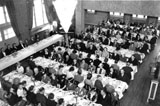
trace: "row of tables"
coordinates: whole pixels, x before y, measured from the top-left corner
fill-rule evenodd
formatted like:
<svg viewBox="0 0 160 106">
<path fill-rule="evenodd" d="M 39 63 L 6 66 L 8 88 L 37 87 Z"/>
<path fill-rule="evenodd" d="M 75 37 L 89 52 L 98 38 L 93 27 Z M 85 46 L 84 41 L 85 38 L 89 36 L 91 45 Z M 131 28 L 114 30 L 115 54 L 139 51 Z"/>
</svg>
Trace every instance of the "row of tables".
<svg viewBox="0 0 160 106">
<path fill-rule="evenodd" d="M 130 58 L 133 54 L 137 53 L 140 54 L 142 59 L 144 59 L 145 55 L 144 53 L 137 52 L 127 49 L 120 48 L 122 49 L 118 50 L 118 54 L 119 53 L 124 56 L 128 58 Z M 114 53 L 116 51 L 116 47 L 105 45 L 101 44 L 101 45 L 104 49 L 105 46 L 107 48 L 109 52 Z M 82 41 L 78 39 L 71 39 L 71 41 L 77 41 L 75 42 L 79 43 Z M 97 46 L 99 46 L 99 44 L 97 43 L 93 43 Z M 84 41 L 85 44 L 87 44 L 87 41 Z"/>
<path fill-rule="evenodd" d="M 68 104 L 77 104 L 77 106 L 102 106 L 99 104 L 95 104 L 97 103 L 92 102 L 81 97 L 78 97 L 76 94 L 75 96 L 73 91 L 65 91 L 59 88 L 57 88 L 53 86 L 50 84 L 45 83 L 41 81 L 33 81 L 32 78 L 24 74 L 19 73 L 15 71 L 12 71 L 12 72 L 4 76 L 4 79 L 10 81 L 8 82 L 13 82 L 14 77 L 15 78 L 19 78 L 21 82 L 22 81 L 26 81 L 27 82 L 26 86 L 27 84 L 26 88 L 28 89 L 30 86 L 34 85 L 32 86 L 36 86 L 34 88 L 34 93 L 37 93 L 40 88 L 43 87 L 45 88 L 45 95 L 47 98 L 50 93 L 54 93 L 55 97 L 54 96 L 55 101 L 58 101 L 58 99 L 63 98 L 65 102 L 65 106 Z"/>
<path fill-rule="evenodd" d="M 128 87 L 127 83 L 124 82 L 110 77 L 106 77 L 105 75 L 101 74 L 92 73 L 92 77 L 91 79 L 94 85 L 94 83 L 97 77 L 97 75 L 101 75 L 102 79 L 103 79 L 102 82 L 103 86 L 107 85 L 108 84 L 114 87 L 115 91 L 118 93 L 119 97 L 120 100 L 123 96 L 123 92 L 127 89 L 128 89 Z M 44 68 L 49 67 L 47 68 L 52 68 L 57 71 L 58 71 L 58 69 L 59 65 L 63 65 L 64 67 L 62 69 L 62 73 L 65 74 L 66 74 L 69 69 L 72 66 L 68 66 L 62 63 L 57 62 L 53 60 L 48 59 L 41 57 L 36 57 L 38 58 L 34 59 L 35 64 L 39 66 L 42 66 Z M 82 77 L 83 75 L 85 80 L 86 79 L 88 72 L 87 70 L 82 69 Z M 75 69 L 72 73 L 74 76 L 77 73 L 78 69 L 78 68 L 75 67 Z M 85 81 L 81 82 L 84 83 L 84 82 Z"/>
<path fill-rule="evenodd" d="M 139 72 L 138 71 L 137 66 L 130 65 L 133 70 L 133 72 L 131 72 L 132 77 L 131 80 L 134 80 L 134 77 L 135 73 Z M 118 61 L 117 65 L 120 67 L 121 70 L 125 65 L 126 67 L 126 63 L 121 61 Z M 81 53 L 83 58 L 86 58 L 88 54 L 88 53 L 83 52 L 79 51 L 75 54 L 79 55 Z M 113 63 L 114 65 L 115 60 L 108 58 L 108 62 L 107 63 L 111 66 Z M 63 47 L 59 47 L 59 46 L 54 49 L 57 51 L 58 51 L 58 48 L 62 48 L 61 49 L 63 53 L 65 52 L 65 48 Z M 96 59 L 96 55 L 92 54 L 91 57 L 91 59 L 95 60 Z M 104 62 L 105 58 L 106 57 L 100 57 L 99 59 L 103 62 Z M 68 49 L 69 54 L 71 54 L 73 50 L 74 49 Z"/>
</svg>

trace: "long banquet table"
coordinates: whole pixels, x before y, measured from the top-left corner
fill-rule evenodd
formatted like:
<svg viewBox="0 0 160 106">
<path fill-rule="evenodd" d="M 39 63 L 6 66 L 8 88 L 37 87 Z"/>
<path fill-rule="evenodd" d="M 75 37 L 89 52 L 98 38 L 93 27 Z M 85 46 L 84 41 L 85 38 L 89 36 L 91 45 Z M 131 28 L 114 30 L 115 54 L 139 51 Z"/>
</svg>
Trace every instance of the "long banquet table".
<svg viewBox="0 0 160 106">
<path fill-rule="evenodd" d="M 55 97 L 55 101 L 56 101 L 60 98 L 63 98 L 65 102 L 65 106 L 67 106 L 67 104 L 77 104 L 77 106 L 101 106 L 101 104 L 97 104 L 95 103 L 78 96 L 74 95 L 73 91 L 65 91 L 59 88 L 57 88 L 49 84 L 44 83 L 40 81 L 33 81 L 32 78 L 27 76 L 28 75 L 21 74 L 15 71 L 12 71 L 12 72 L 4 76 L 4 79 L 10 81 L 8 82 L 13 82 L 14 77 L 15 78 L 19 78 L 21 82 L 22 81 L 26 81 L 27 82 L 26 86 L 27 84 L 26 88 L 28 89 L 31 85 L 35 85 L 34 92 L 35 93 L 37 93 L 39 89 L 39 88 L 44 87 L 45 89 L 45 96 L 48 96 L 49 93 L 54 93 Z"/>
<path fill-rule="evenodd" d="M 124 81 L 117 80 L 113 78 L 104 76 L 105 75 L 93 73 L 92 76 L 93 85 L 97 77 L 97 75 L 101 75 L 102 76 L 102 80 L 103 86 L 107 85 L 108 84 L 113 86 L 115 90 L 118 94 L 119 95 L 119 99 L 121 99 L 123 97 L 123 93 L 127 88 L 128 90 L 128 86 L 127 83 L 123 82 Z M 38 57 L 33 60 L 37 66 L 42 66 L 44 68 L 48 67 L 52 68 L 51 67 L 57 71 L 58 71 L 58 69 L 59 65 L 63 65 L 64 66 L 62 70 L 62 71 L 65 75 L 71 66 L 68 66 L 64 64 L 57 62 L 53 60 L 47 59 L 42 57 Z M 82 74 L 84 77 L 84 79 L 86 79 L 88 72 L 88 71 L 82 69 Z M 78 69 L 78 68 L 75 67 L 75 69 L 73 73 L 71 74 L 75 75 L 77 73 Z M 84 82 L 85 81 L 81 82 L 84 83 Z"/>
<path fill-rule="evenodd" d="M 137 66 L 130 65 L 132 66 L 130 67 L 134 70 L 131 72 L 131 80 L 134 80 L 134 76 L 138 71 L 138 70 Z M 121 61 L 118 61 L 117 65 L 120 67 L 121 70 L 125 65 L 126 67 L 126 63 Z M 114 64 L 115 60 L 108 58 L 108 63 L 111 67 L 112 64 Z M 87 57 L 87 53 L 79 51 L 78 52 L 77 54 L 82 53 L 82 57 L 85 58 Z M 62 52 L 65 52 L 65 48 L 63 47 L 61 47 L 59 46 L 54 49 L 57 51 L 58 51 L 58 48 L 61 48 Z M 96 59 L 96 55 L 93 55 L 92 53 L 91 58 L 91 59 L 95 60 Z M 71 54 L 73 50 L 74 49 L 68 49 L 69 54 Z M 105 58 L 103 57 L 102 57 L 99 58 L 103 63 Z"/>
<path fill-rule="evenodd" d="M 54 35 L 43 40 L 39 42 L 25 48 L 17 52 L 5 57 L 1 59 L 0 60 L 0 71 L 18 62 L 19 61 L 20 61 L 37 52 L 57 42 L 58 40 L 59 42 L 62 38 L 62 35 L 57 34 L 55 35 Z"/>
</svg>

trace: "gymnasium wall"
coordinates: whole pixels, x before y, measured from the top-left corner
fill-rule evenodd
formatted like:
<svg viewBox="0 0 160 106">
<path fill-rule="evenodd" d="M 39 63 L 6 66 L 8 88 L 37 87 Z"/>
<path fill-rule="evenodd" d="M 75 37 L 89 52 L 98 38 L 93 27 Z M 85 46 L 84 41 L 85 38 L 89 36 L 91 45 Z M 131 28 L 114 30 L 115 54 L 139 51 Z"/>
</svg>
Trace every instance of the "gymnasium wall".
<svg viewBox="0 0 160 106">
<path fill-rule="evenodd" d="M 135 14 L 149 16 L 156 16 L 156 17 L 160 16 L 160 1 L 154 1 L 156 0 L 148 1 L 140 1 L 142 0 L 136 1 L 129 1 L 131 0 L 122 1 L 118 0 L 120 1 L 112 0 L 114 1 L 106 0 L 79 0 L 78 3 L 78 5 L 76 9 L 76 17 L 78 17 L 78 19 L 76 19 L 76 32 L 80 32 L 80 31 L 84 30 L 85 25 L 90 23 L 92 22 L 98 22 L 98 19 L 102 20 L 105 16 L 105 14 L 104 12 L 109 12 L 109 11 L 114 12 L 126 13 L 131 14 Z M 90 14 L 90 16 L 84 11 L 87 9 L 97 10 L 98 11 L 97 14 L 93 15 Z M 146 23 L 146 19 L 139 19 L 135 18 L 134 17 L 133 22 L 137 22 Z M 119 19 L 117 18 L 123 19 L 123 17 L 116 17 L 110 16 L 110 18 Z M 103 16 L 96 16 L 100 14 Z M 103 14 L 102 11 L 104 11 Z M 99 13 L 100 11 L 101 13 Z M 93 24 L 95 23 L 91 23 Z"/>
</svg>

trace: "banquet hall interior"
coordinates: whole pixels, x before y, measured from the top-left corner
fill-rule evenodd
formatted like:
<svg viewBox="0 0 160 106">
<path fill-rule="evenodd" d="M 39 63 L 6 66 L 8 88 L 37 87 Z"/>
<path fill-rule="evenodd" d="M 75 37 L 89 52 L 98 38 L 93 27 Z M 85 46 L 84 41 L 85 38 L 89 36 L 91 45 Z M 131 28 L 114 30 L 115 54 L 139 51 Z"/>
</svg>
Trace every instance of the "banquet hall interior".
<svg viewBox="0 0 160 106">
<path fill-rule="evenodd" d="M 160 106 L 160 88 L 159 84 L 160 78 L 160 41 L 159 37 L 160 33 L 160 1 L 154 0 L 138 0 L 134 1 L 130 0 L 75 0 L 0 0 L 0 106 Z"/>
</svg>

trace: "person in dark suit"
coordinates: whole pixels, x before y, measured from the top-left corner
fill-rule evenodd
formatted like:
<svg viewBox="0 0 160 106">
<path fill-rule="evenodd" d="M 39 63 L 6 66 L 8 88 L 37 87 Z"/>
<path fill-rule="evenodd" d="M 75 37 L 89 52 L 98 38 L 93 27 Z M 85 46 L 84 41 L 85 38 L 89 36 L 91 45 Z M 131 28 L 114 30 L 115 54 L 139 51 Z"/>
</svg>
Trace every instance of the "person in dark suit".
<svg viewBox="0 0 160 106">
<path fill-rule="evenodd" d="M 130 63 L 134 66 L 137 66 L 138 64 L 138 60 L 133 56 L 131 56 L 128 61 Z"/>
<path fill-rule="evenodd" d="M 156 41 L 157 41 L 157 37 L 155 35 L 151 38 L 150 42 L 152 51 L 154 49 Z"/>
<path fill-rule="evenodd" d="M 80 51 L 86 51 L 86 47 L 83 40 L 79 43 L 80 47 Z"/>
<path fill-rule="evenodd" d="M 86 59 L 85 57 L 85 61 L 89 66 L 90 64 L 93 60 L 91 58 L 91 54 L 88 54 Z"/>
<path fill-rule="evenodd" d="M 2 58 L 6 56 L 7 56 L 5 52 L 3 46 L 0 50 L 0 58 Z"/>
<path fill-rule="evenodd" d="M 17 45 L 18 50 L 20 50 L 24 48 L 25 48 L 25 46 L 22 40 L 20 40 L 19 43 L 18 47 Z"/>
<path fill-rule="evenodd" d="M 103 106 L 112 106 L 112 98 L 110 93 L 106 92 L 103 90 L 101 90 L 100 94 L 98 96 L 97 103 L 99 103 Z"/>
<path fill-rule="evenodd" d="M 34 37 L 33 38 L 33 35 L 29 41 L 29 45 L 31 45 L 35 43 L 36 41 Z"/>
<path fill-rule="evenodd" d="M 106 37 L 103 42 L 104 45 L 109 45 L 110 41 L 107 37 Z"/>
<path fill-rule="evenodd" d="M 5 51 L 6 55 L 10 55 L 11 53 L 11 51 L 10 44 L 6 44 L 6 48 Z"/>
<path fill-rule="evenodd" d="M 134 70 L 130 67 L 130 63 L 128 62 L 127 61 L 126 66 L 122 67 L 122 68 L 126 74 L 128 74 L 129 77 L 131 74 L 131 72 Z M 132 77 L 130 77 L 130 78 L 131 78 Z"/>
<path fill-rule="evenodd" d="M 25 47 L 28 47 L 29 46 L 29 42 L 28 39 L 25 39 L 24 43 Z"/>
<path fill-rule="evenodd" d="M 36 99 L 38 103 L 42 106 L 47 106 L 46 103 L 47 98 L 46 98 L 44 94 L 45 90 L 42 86 L 39 90 L 39 91 L 36 95 Z"/>
<path fill-rule="evenodd" d="M 93 62 L 93 63 L 96 68 L 96 70 L 101 62 L 99 59 L 99 55 L 96 55 L 96 58 Z"/>
<path fill-rule="evenodd" d="M 46 58 L 49 58 L 50 54 L 50 53 L 46 47 L 43 52 L 43 56 Z"/>
<path fill-rule="evenodd" d="M 73 61 L 69 55 L 66 55 L 64 58 L 64 62 L 63 60 L 64 64 L 70 65 L 74 62 Z"/>
<path fill-rule="evenodd" d="M 33 105 L 36 105 L 37 103 L 36 98 L 36 94 L 34 94 L 34 86 L 30 86 L 28 91 L 27 92 L 27 96 L 26 97 L 29 103 Z"/>
<path fill-rule="evenodd" d="M 120 74 L 118 79 L 127 83 L 128 85 L 130 83 L 131 77 L 131 73 L 127 72 L 124 72 L 123 68 L 122 70 L 121 68 Z"/>
<path fill-rule="evenodd" d="M 108 62 L 108 58 L 105 58 L 103 65 L 104 70 L 105 68 L 106 74 L 107 75 L 109 75 L 110 71 L 110 67 L 108 63 L 106 62 Z"/>
<path fill-rule="evenodd" d="M 55 94 L 51 93 L 48 95 L 48 98 L 46 102 L 46 106 L 56 106 L 57 104 L 54 99 L 54 95 Z"/>
<path fill-rule="evenodd" d="M 87 51 L 87 52 L 91 54 L 95 54 L 96 49 L 97 50 L 95 46 L 91 43 Z"/>
<path fill-rule="evenodd" d="M 143 44 L 144 43 L 141 49 L 140 50 L 141 53 L 143 53 L 147 54 L 149 51 L 149 47 L 148 42 L 147 44 L 144 40 Z"/>
<path fill-rule="evenodd" d="M 115 51 L 112 55 L 112 59 L 116 60 L 114 61 L 119 61 L 120 59 L 120 58 L 119 54 Z"/>
<path fill-rule="evenodd" d="M 13 53 L 18 51 L 18 49 L 15 42 L 14 44 L 13 42 L 11 50 L 12 52 Z"/>
</svg>

